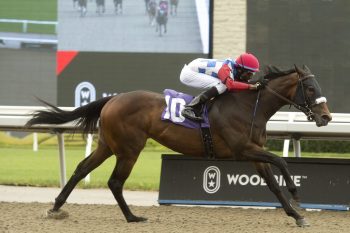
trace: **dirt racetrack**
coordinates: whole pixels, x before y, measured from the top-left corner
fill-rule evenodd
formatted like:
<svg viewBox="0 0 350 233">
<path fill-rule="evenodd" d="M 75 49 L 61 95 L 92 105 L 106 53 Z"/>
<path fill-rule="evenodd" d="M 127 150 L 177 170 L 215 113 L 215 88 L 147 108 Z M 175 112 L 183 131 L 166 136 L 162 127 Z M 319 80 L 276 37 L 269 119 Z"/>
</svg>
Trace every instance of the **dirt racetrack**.
<svg viewBox="0 0 350 233">
<path fill-rule="evenodd" d="M 306 228 L 300 228 L 296 226 L 294 220 L 286 216 L 282 209 L 248 209 L 221 207 L 222 208 L 171 206 L 158 206 L 144 207 L 130 206 L 136 215 L 147 217 L 148 221 L 144 223 L 126 223 L 119 208 L 112 205 L 89 205 L 67 204 L 63 206 L 63 209 L 69 212 L 69 217 L 61 220 L 49 219 L 45 217 L 45 212 L 53 205 L 40 203 L 16 203 L 0 202 L 0 233 L 17 233 L 24 232 L 28 233 L 33 232 L 38 233 L 48 232 L 52 233 L 61 232 L 67 233 L 92 232 L 104 233 L 111 232 L 133 233 L 142 232 L 152 233 L 155 232 L 199 232 L 203 233 L 208 232 L 218 232 L 222 233 L 231 232 L 241 233 L 246 232 L 252 233 L 257 232 L 279 233 L 284 232 L 292 233 L 296 232 L 309 233 L 321 233 L 350 232 L 350 211 L 302 211 L 302 213 L 308 220 L 311 226 Z"/>
</svg>

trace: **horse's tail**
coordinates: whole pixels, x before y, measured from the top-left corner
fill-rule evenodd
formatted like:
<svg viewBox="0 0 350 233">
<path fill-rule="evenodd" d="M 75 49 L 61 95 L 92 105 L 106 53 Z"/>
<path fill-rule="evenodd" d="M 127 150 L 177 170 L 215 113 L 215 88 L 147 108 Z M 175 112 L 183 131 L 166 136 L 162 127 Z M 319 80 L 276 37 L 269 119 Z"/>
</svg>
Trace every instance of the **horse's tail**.
<svg viewBox="0 0 350 233">
<path fill-rule="evenodd" d="M 50 109 L 46 110 L 40 110 L 33 113 L 33 117 L 27 122 L 25 126 L 28 127 L 39 124 L 62 124 L 76 120 L 77 120 L 75 129 L 79 129 L 83 131 L 83 135 L 93 132 L 96 128 L 99 117 L 103 107 L 113 96 L 109 96 L 90 103 L 84 106 L 79 107 L 72 111 L 65 111 L 43 100 L 39 99 L 39 101 L 45 104 Z"/>
</svg>

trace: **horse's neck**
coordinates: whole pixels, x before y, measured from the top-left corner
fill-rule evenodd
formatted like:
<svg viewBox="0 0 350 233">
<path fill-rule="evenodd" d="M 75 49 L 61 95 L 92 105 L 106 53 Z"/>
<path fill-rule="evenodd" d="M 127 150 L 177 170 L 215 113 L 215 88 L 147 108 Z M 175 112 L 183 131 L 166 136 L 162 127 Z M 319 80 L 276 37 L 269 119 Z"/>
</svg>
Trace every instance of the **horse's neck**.
<svg viewBox="0 0 350 233">
<path fill-rule="evenodd" d="M 296 73 L 294 74 L 288 75 L 284 77 L 280 77 L 275 79 L 275 80 L 270 81 L 269 87 L 280 95 L 287 99 L 292 100 L 296 90 L 298 77 Z M 264 114 L 266 119 L 268 120 L 269 119 L 278 111 L 284 106 L 289 104 L 286 101 L 274 94 L 265 89 L 264 90 L 261 97 L 261 104 L 265 110 L 263 114 Z"/>
<path fill-rule="evenodd" d="M 226 116 L 231 118 L 231 115 L 235 117 L 245 115 L 247 119 L 251 119 L 255 113 L 255 118 L 259 118 L 261 123 L 265 123 L 279 110 L 288 103 L 286 101 L 278 97 L 267 90 L 263 89 L 259 95 L 258 92 L 253 91 L 231 92 L 227 92 L 217 97 L 209 103 L 209 108 L 218 107 L 219 112 L 225 112 Z M 280 77 L 270 81 L 269 87 L 278 93 L 286 98 L 291 99 L 296 90 L 297 78 L 296 74 L 292 74 L 284 77 Z"/>
</svg>

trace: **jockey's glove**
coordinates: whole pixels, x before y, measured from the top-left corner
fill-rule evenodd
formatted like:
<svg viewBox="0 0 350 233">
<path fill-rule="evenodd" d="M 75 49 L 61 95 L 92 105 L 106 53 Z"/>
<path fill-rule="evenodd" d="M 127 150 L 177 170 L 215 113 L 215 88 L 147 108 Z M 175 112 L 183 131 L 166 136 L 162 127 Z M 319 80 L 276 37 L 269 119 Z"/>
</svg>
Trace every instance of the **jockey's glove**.
<svg viewBox="0 0 350 233">
<path fill-rule="evenodd" d="M 249 89 L 252 90 L 259 90 L 265 87 L 264 86 L 264 85 L 259 82 L 258 82 L 254 84 L 251 84 Z"/>
</svg>

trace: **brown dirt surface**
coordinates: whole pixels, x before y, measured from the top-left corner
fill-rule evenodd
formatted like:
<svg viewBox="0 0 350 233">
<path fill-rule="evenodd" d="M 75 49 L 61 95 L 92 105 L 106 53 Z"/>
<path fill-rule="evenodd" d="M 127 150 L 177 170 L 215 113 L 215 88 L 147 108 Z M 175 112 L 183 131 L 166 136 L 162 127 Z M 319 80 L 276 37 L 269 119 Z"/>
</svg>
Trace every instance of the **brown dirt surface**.
<svg viewBox="0 0 350 233">
<path fill-rule="evenodd" d="M 14 232 L 19 233 L 24 232 L 29 233 L 33 232 L 38 233 L 50 232 L 51 233 L 62 232 L 66 233 L 93 232 L 105 233 L 112 232 L 132 233 L 139 232 L 197 232 L 204 233 L 208 232 L 215 233 L 237 232 L 242 233 L 247 232 L 251 233 L 258 232 L 278 233 L 285 232 L 292 233 L 296 232 L 309 233 L 321 233 L 350 232 L 350 215 L 349 211 L 302 211 L 302 213 L 307 219 L 312 226 L 304 228 L 297 227 L 294 220 L 286 215 L 282 209 L 249 209 L 222 207 L 198 207 L 176 206 L 159 206 L 143 207 L 131 206 L 131 210 L 138 216 L 148 217 L 148 221 L 144 223 L 127 223 L 124 218 L 119 208 L 113 205 L 94 205 L 66 204 L 61 208 L 69 213 L 69 217 L 61 220 L 53 219 L 48 219 L 45 217 L 46 211 L 52 207 L 52 204 L 36 203 L 18 203 L 0 202 L 0 233 Z"/>
</svg>

